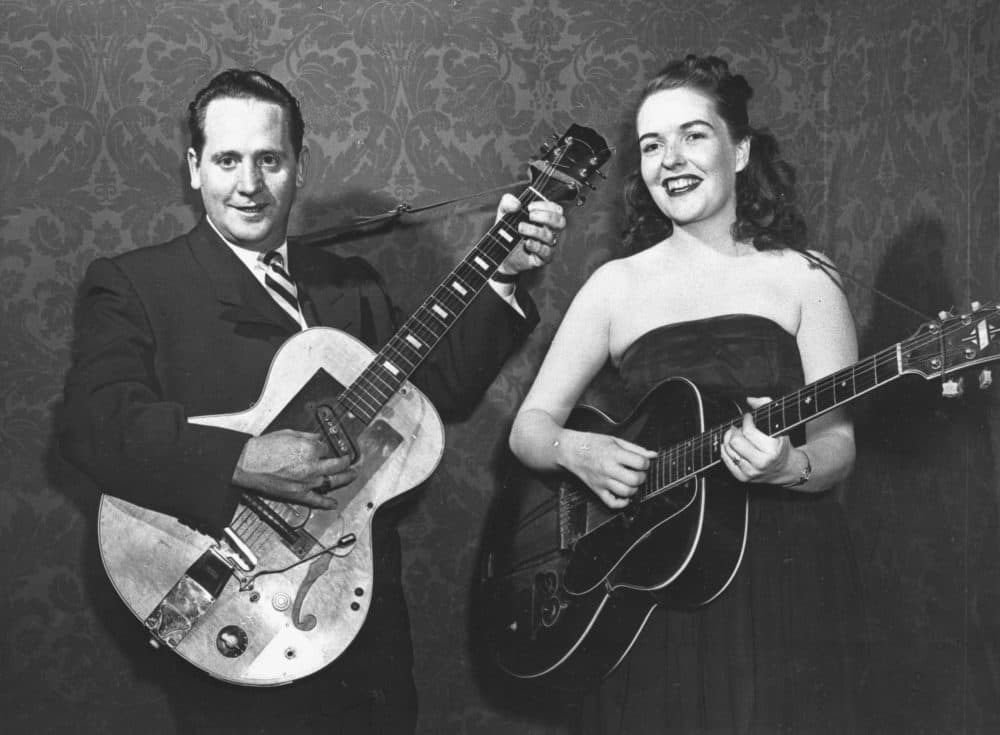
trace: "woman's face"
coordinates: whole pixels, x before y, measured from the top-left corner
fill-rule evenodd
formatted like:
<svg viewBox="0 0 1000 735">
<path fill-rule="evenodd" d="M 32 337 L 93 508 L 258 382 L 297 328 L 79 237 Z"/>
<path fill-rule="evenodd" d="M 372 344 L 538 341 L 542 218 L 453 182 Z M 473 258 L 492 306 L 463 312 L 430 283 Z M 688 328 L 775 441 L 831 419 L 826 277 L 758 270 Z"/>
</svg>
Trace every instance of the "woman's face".
<svg viewBox="0 0 1000 735">
<path fill-rule="evenodd" d="M 736 173 L 746 167 L 749 157 L 749 138 L 733 144 L 726 122 L 716 113 L 714 102 L 702 94 L 689 88 L 676 88 L 653 93 L 640 106 L 636 121 L 643 179 L 654 201 L 662 212 L 671 219 L 675 227 L 683 229 L 707 223 L 730 225 L 735 220 L 736 202 Z"/>
</svg>

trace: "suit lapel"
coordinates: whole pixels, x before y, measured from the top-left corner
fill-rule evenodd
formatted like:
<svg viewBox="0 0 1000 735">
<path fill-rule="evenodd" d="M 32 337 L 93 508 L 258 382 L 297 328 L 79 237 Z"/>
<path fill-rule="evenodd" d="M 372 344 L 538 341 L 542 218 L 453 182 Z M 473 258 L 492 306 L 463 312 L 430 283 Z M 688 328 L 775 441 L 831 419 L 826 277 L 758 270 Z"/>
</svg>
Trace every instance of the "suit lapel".
<svg viewBox="0 0 1000 735">
<path fill-rule="evenodd" d="M 343 271 L 339 266 L 342 261 L 339 257 L 291 240 L 288 245 L 290 274 L 298 287 L 304 313 L 310 326 L 319 325 L 327 326 L 350 332 L 359 319 L 357 298 L 345 298 L 346 293 L 357 288 L 341 282 Z"/>
<path fill-rule="evenodd" d="M 223 308 L 221 314 L 222 318 L 237 323 L 253 323 L 273 326 L 289 332 L 298 331 L 299 325 L 284 312 L 213 229 L 203 216 L 199 223 L 189 236 L 190 247 L 194 258 L 203 268 L 212 284 L 217 298 Z"/>
</svg>

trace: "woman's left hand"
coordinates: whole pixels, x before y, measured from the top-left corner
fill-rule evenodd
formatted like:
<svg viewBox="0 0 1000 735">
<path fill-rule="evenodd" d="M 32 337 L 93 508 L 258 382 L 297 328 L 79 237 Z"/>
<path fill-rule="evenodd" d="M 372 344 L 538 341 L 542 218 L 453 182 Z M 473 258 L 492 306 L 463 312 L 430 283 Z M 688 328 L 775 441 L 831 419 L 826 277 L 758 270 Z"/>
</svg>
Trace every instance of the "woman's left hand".
<svg viewBox="0 0 1000 735">
<path fill-rule="evenodd" d="M 754 423 L 750 411 L 743 415 L 742 425 L 728 430 L 723 437 L 720 454 L 725 465 L 736 479 L 742 482 L 774 483 L 785 473 L 792 447 L 788 436 L 772 437 L 759 430 Z M 748 397 L 747 402 L 752 410 L 772 401 L 767 397 Z"/>
</svg>

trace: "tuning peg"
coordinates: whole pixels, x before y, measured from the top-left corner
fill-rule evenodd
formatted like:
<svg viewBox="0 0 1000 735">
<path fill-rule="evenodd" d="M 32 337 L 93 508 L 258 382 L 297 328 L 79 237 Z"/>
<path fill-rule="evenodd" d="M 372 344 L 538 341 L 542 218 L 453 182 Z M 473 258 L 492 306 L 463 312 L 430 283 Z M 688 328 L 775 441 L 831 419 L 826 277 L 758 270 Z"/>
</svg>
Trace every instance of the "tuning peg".
<svg viewBox="0 0 1000 735">
<path fill-rule="evenodd" d="M 938 320 L 945 321 L 953 315 L 948 311 L 943 310 L 938 312 Z"/>
<path fill-rule="evenodd" d="M 956 398 L 961 397 L 964 393 L 964 378 L 960 377 L 959 378 L 946 380 L 942 381 L 942 396 L 945 398 Z"/>
<path fill-rule="evenodd" d="M 990 387 L 993 381 L 992 376 L 992 372 L 990 368 L 984 368 L 980 370 L 978 378 L 978 386 L 980 390 L 983 390 Z"/>
<path fill-rule="evenodd" d="M 971 306 L 971 310 L 972 312 L 976 312 L 980 310 L 982 306 L 980 302 L 978 301 L 972 301 L 970 305 Z"/>
</svg>

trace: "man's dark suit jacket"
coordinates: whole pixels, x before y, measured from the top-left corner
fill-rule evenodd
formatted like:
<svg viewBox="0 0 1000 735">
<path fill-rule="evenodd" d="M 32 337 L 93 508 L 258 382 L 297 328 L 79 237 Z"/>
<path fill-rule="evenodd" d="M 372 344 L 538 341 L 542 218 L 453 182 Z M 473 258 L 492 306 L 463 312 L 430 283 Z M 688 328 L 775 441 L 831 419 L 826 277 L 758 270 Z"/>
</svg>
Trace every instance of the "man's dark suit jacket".
<svg viewBox="0 0 1000 735">
<path fill-rule="evenodd" d="M 191 232 L 170 242 L 95 261 L 86 272 L 78 302 L 73 364 L 67 378 L 59 441 L 66 457 L 89 476 L 101 491 L 182 518 L 205 529 L 218 531 L 230 521 L 242 491 L 229 483 L 247 436 L 236 432 L 186 423 L 189 416 L 244 411 L 257 401 L 275 350 L 299 329 L 204 219 Z M 531 299 L 517 295 L 526 319 L 486 288 L 413 378 L 444 416 L 454 416 L 475 405 L 506 359 L 538 321 Z M 396 321 L 391 304 L 374 270 L 360 258 L 344 258 L 291 241 L 288 260 L 308 324 L 339 328 L 377 349 L 393 334 Z M 376 528 L 376 595 L 399 583 L 398 538 L 393 530 L 381 538 Z M 372 621 L 380 616 L 375 603 L 359 639 L 372 640 Z M 388 607 L 401 606 L 402 597 L 390 588 Z M 406 625 L 404 607 L 392 625 Z"/>
<path fill-rule="evenodd" d="M 107 493 L 218 530 L 230 521 L 241 492 L 229 482 L 247 436 L 218 428 L 187 424 L 187 416 L 240 412 L 256 403 L 276 349 L 299 329 L 203 219 L 194 230 L 168 243 L 93 262 L 80 290 L 73 365 L 67 378 L 61 440 L 63 452 Z M 473 406 L 496 376 L 505 359 L 538 321 L 531 299 L 518 295 L 526 320 L 487 288 L 413 377 L 443 416 L 455 416 Z M 345 258 L 289 242 L 289 271 L 299 288 L 307 323 L 341 329 L 376 349 L 391 337 L 397 319 L 375 271 L 360 258 Z"/>
</svg>

